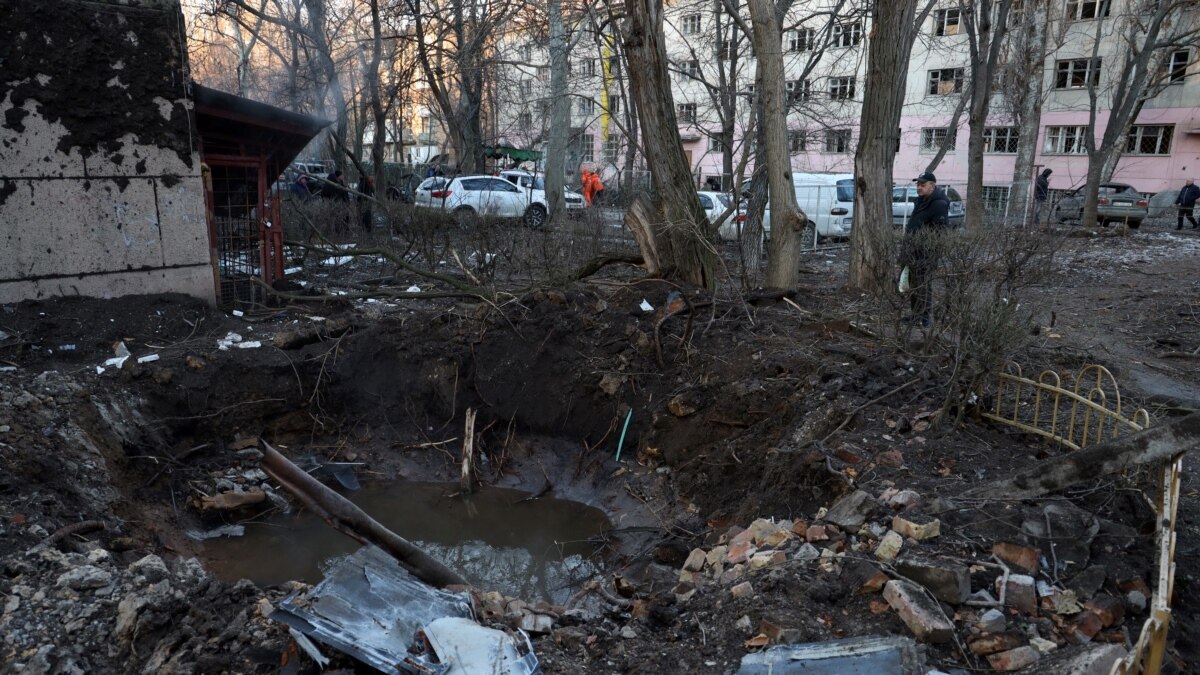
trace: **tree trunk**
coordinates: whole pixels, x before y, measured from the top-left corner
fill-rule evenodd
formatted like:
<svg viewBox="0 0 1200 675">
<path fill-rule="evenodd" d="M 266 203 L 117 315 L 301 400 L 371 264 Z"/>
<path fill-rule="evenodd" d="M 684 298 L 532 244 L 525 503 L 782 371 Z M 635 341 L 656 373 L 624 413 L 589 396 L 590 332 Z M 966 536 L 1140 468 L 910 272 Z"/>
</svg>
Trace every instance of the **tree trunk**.
<svg viewBox="0 0 1200 675">
<path fill-rule="evenodd" d="M 761 99 L 755 95 L 753 102 L 753 113 L 757 118 L 754 127 L 754 135 L 756 166 L 751 182 L 750 196 L 746 211 L 746 219 L 740 233 L 741 237 L 739 243 L 744 287 L 749 288 L 757 287 L 762 276 L 763 269 L 764 219 L 768 196 L 765 128 Z M 760 75 L 756 73 L 755 80 L 755 92 L 762 91 L 762 81 Z"/>
<path fill-rule="evenodd" d="M 762 86 L 758 94 L 763 104 L 762 132 L 765 139 L 767 185 L 772 216 L 766 284 L 770 288 L 794 288 L 798 279 L 801 250 L 811 235 L 813 225 L 797 206 L 787 142 L 786 109 L 781 29 L 771 0 L 749 0 L 748 5 L 753 27 L 753 47 L 757 60 L 757 80 Z"/>
<path fill-rule="evenodd" d="M 548 0 L 550 78 L 550 93 L 551 118 L 545 166 L 545 181 L 550 219 L 556 218 L 564 207 L 564 174 L 569 126 L 569 99 L 567 95 L 567 38 L 561 0 Z"/>
<path fill-rule="evenodd" d="M 983 197 L 984 132 L 989 116 L 994 75 L 999 61 L 1000 49 L 1005 37 L 1011 0 L 1001 0 L 995 5 L 989 0 L 979 0 L 976 4 L 978 15 L 973 17 L 972 12 L 965 15 L 968 27 L 972 54 L 971 99 L 969 121 L 970 135 L 968 145 L 968 178 L 965 222 L 968 228 L 978 228 L 983 226 L 985 204 Z"/>
<path fill-rule="evenodd" d="M 849 266 L 849 286 L 876 293 L 890 280 L 893 263 L 887 243 L 891 238 L 893 170 L 898 131 L 904 99 L 907 71 L 912 44 L 916 37 L 915 14 L 917 0 L 898 0 L 894 2 L 875 3 L 872 16 L 864 97 L 871 104 L 862 106 L 860 133 L 855 159 L 856 186 L 855 225 L 852 229 Z"/>
<path fill-rule="evenodd" d="M 1013 35 L 1012 53 L 1015 59 L 1011 80 L 1018 95 L 1013 102 L 1013 116 L 1018 135 L 1018 141 L 1008 209 L 1010 220 L 1017 217 L 1022 224 L 1030 216 L 1032 184 L 1041 117 L 1044 81 L 1043 71 L 1046 61 L 1048 34 L 1048 4 L 1041 0 L 1028 0 L 1022 26 Z"/>
<path fill-rule="evenodd" d="M 374 544 L 397 559 L 400 565 L 419 579 L 436 587 L 443 588 L 449 585 L 468 585 L 462 577 L 406 540 L 384 527 L 351 502 L 325 486 L 295 465 L 264 441 L 262 469 L 335 529 L 364 544 Z"/>
<path fill-rule="evenodd" d="M 650 170 L 656 195 L 656 211 L 661 220 L 654 224 L 656 248 L 663 267 L 663 276 L 710 289 L 714 287 L 715 253 L 706 237 L 707 217 L 700 205 L 679 134 L 668 72 L 663 25 L 663 0 L 625 0 L 626 15 L 624 45 L 629 64 L 632 97 L 637 102 L 647 163 Z"/>
<path fill-rule="evenodd" d="M 1042 462 L 1011 477 L 989 483 L 966 491 L 964 497 L 983 498 L 1025 499 L 1037 497 L 1085 481 L 1091 480 L 1151 462 L 1167 460 L 1179 453 L 1200 447 L 1200 413 L 1193 413 L 1169 424 L 1122 436 L 1101 444 L 1065 454 L 1053 459 Z"/>
</svg>

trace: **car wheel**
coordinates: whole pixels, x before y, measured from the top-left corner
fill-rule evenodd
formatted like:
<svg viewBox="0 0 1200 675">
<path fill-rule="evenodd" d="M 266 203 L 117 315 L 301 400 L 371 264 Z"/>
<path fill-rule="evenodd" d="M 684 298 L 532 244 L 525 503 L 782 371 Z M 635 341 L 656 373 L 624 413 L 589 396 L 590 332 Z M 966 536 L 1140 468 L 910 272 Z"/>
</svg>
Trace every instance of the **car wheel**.
<svg viewBox="0 0 1200 675">
<path fill-rule="evenodd" d="M 460 226 L 467 227 L 474 227 L 478 221 L 478 215 L 475 210 L 469 207 L 458 207 L 453 213 L 455 220 Z"/>
<path fill-rule="evenodd" d="M 1129 229 L 1139 229 L 1141 225 L 1141 220 L 1129 220 L 1127 223 Z"/>
<path fill-rule="evenodd" d="M 545 225 L 547 217 L 546 209 L 539 204 L 532 204 L 525 212 L 524 217 L 524 221 L 527 226 L 533 229 L 539 229 Z"/>
</svg>

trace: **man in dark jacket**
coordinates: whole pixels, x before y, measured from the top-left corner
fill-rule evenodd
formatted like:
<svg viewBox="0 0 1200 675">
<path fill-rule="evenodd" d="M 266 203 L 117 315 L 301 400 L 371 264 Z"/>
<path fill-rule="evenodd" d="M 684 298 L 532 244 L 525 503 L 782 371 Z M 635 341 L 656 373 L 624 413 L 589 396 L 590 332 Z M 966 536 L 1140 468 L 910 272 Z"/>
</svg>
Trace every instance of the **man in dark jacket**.
<svg viewBox="0 0 1200 675">
<path fill-rule="evenodd" d="M 937 187 L 935 175 L 926 171 L 915 179 L 918 197 L 906 229 L 903 264 L 909 268 L 909 283 L 912 288 L 910 296 L 912 315 L 906 321 L 928 327 L 931 322 L 933 273 L 938 263 L 937 239 L 939 234 L 947 228 L 949 202 L 943 190 Z"/>
<path fill-rule="evenodd" d="M 1049 177 L 1052 173 L 1052 169 L 1047 168 L 1035 179 L 1035 200 L 1033 218 L 1034 225 L 1040 223 L 1040 217 L 1043 205 L 1048 198 L 1049 188 Z"/>
<path fill-rule="evenodd" d="M 1182 230 L 1185 216 L 1192 223 L 1192 229 L 1197 229 L 1197 221 L 1192 213 L 1196 202 L 1200 197 L 1200 186 L 1196 186 L 1193 179 L 1187 179 L 1185 185 L 1180 191 L 1174 203 L 1178 206 L 1178 213 L 1177 230 Z"/>
</svg>

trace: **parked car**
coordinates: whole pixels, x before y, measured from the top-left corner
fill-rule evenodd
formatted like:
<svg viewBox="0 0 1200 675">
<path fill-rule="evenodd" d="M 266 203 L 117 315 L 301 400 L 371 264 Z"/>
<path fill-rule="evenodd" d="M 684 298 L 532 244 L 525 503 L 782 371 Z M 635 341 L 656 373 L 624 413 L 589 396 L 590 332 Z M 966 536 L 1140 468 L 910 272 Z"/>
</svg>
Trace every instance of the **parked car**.
<svg viewBox="0 0 1200 675">
<path fill-rule="evenodd" d="M 906 226 L 915 206 L 918 194 L 915 185 L 894 185 L 892 197 L 892 209 L 893 225 Z M 949 225 L 953 227 L 962 227 L 965 219 L 965 205 L 961 196 L 954 187 L 942 187 L 949 201 L 948 218 Z"/>
<path fill-rule="evenodd" d="M 815 225 L 818 236 L 826 238 L 844 238 L 849 236 L 853 225 L 855 196 L 853 174 L 792 173 L 792 180 L 798 206 Z M 738 216 L 720 226 L 719 233 L 722 239 L 736 239 Z M 763 217 L 764 238 L 770 235 L 771 228 L 771 212 L 768 204 Z"/>
<path fill-rule="evenodd" d="M 544 200 L 540 203 L 530 203 L 526 192 L 507 180 L 499 177 L 486 175 L 469 175 L 456 177 L 433 177 L 425 179 L 415 190 L 414 203 L 420 207 L 442 209 L 453 213 L 460 222 L 469 223 L 480 217 L 523 219 L 530 226 L 537 227 L 545 223 L 546 209 Z"/>
<path fill-rule="evenodd" d="M 499 173 L 500 177 L 520 188 L 525 198 L 528 213 L 527 222 L 533 227 L 539 227 L 543 224 L 548 213 L 548 201 L 546 197 L 544 176 L 521 170 L 506 170 Z M 566 209 L 582 209 L 584 205 L 583 195 L 570 190 L 564 189 L 564 200 Z M 538 222 L 529 222 L 536 219 Z"/>
<path fill-rule="evenodd" d="M 1148 218 L 1149 202 L 1133 186 L 1121 183 L 1101 183 L 1098 189 L 1097 217 L 1101 224 L 1105 225 L 1109 222 L 1126 222 L 1131 229 L 1139 228 L 1143 219 Z M 1054 211 L 1057 220 L 1062 223 L 1080 220 L 1085 199 L 1086 186 L 1081 186 L 1059 201 Z"/>
<path fill-rule="evenodd" d="M 718 225 L 718 220 L 729 208 L 733 202 L 732 194 L 710 191 L 699 191 L 697 195 L 701 205 L 707 216 L 709 223 L 713 225 Z M 736 236 L 736 224 L 739 215 L 744 222 L 744 204 L 741 204 L 737 212 L 731 212 L 720 224 L 719 230 L 732 230 Z"/>
</svg>

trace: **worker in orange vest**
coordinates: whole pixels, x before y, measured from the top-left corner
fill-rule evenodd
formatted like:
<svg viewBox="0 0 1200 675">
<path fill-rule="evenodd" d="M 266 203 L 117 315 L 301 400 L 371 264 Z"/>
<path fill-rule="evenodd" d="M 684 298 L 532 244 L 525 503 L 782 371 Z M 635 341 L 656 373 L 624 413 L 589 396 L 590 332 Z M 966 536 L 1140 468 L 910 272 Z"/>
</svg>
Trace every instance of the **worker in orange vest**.
<svg viewBox="0 0 1200 675">
<path fill-rule="evenodd" d="M 599 175 L 589 169 L 585 168 L 581 170 L 581 186 L 586 206 L 591 207 L 601 192 L 605 189 Z"/>
</svg>

